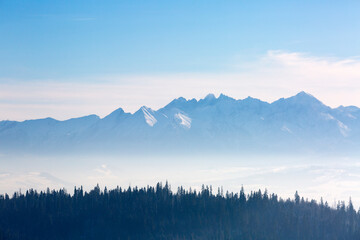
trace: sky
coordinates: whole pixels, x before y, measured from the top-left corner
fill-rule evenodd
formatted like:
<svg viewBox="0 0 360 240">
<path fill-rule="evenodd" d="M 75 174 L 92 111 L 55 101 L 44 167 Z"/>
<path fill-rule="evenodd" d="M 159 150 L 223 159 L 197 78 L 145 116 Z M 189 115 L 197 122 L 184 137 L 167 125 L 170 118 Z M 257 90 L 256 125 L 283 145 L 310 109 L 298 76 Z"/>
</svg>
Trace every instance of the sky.
<svg viewBox="0 0 360 240">
<path fill-rule="evenodd" d="M 281 97 L 289 97 L 301 91 L 307 91 L 331 107 L 342 105 L 360 105 L 360 7 L 360 1 L 304 0 L 244 1 L 187 1 L 93 1 L 89 0 L 63 1 L 39 1 L 0 0 L 0 120 L 20 120 L 53 117 L 60 120 L 92 114 L 103 117 L 120 106 L 129 112 L 134 112 L 143 105 L 156 109 L 165 105 L 173 99 L 182 96 L 188 98 L 204 98 L 208 93 L 225 94 L 240 99 L 250 96 L 271 102 Z"/>
</svg>

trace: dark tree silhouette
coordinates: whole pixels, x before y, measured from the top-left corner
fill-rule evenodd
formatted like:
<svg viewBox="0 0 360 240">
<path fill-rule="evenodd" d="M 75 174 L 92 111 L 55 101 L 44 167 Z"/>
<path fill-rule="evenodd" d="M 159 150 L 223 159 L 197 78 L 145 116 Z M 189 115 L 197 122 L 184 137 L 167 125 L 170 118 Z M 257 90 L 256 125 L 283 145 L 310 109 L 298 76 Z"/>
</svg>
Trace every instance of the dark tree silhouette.
<svg viewBox="0 0 360 240">
<path fill-rule="evenodd" d="M 155 187 L 122 189 L 118 187 L 112 190 L 106 188 L 102 191 L 98 185 L 88 193 L 81 188 L 75 188 L 72 195 L 68 194 L 65 189 L 40 192 L 30 189 L 24 194 L 16 193 L 11 197 L 4 195 L 0 195 L 0 240 L 25 239 L 37 240 L 74 239 L 232 239 L 255 240 L 322 240 L 353 240 L 360 239 L 360 214 L 355 211 L 351 200 L 347 206 L 342 202 L 338 204 L 337 209 L 330 208 L 327 203 L 305 200 L 295 193 L 294 200 L 283 200 L 274 194 L 258 191 L 246 195 L 243 188 L 237 193 L 223 193 L 223 189 L 219 189 L 217 194 L 212 194 L 212 187 L 203 186 L 200 192 L 193 190 L 188 191 L 181 187 L 177 188 L 177 193 L 171 192 L 168 182 L 164 186 L 159 182 Z"/>
</svg>

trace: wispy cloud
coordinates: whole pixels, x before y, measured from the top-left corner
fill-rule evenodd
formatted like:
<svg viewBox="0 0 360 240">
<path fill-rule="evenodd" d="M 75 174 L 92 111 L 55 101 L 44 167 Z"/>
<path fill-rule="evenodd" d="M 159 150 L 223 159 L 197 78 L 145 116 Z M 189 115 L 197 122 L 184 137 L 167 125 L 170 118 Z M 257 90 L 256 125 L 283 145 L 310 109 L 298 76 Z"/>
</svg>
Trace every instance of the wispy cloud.
<svg viewBox="0 0 360 240">
<path fill-rule="evenodd" d="M 341 59 L 329 57 L 319 57 L 304 53 L 280 51 L 268 51 L 266 54 L 251 62 L 241 61 L 234 64 L 234 70 L 229 73 L 189 73 L 138 75 L 120 75 L 92 76 L 74 79 L 57 79 L 45 81 L 33 81 L 27 82 L 19 80 L 0 79 L 0 119 L 15 119 L 19 120 L 51 116 L 59 119 L 63 119 L 95 113 L 103 117 L 118 107 L 122 107 L 127 111 L 134 112 L 143 104 L 155 109 L 163 106 L 174 98 L 181 96 L 188 98 L 200 98 L 211 92 L 217 94 L 223 93 L 239 99 L 251 96 L 270 102 L 282 97 L 287 97 L 293 95 L 302 90 L 306 91 L 317 97 L 326 104 L 334 107 L 340 105 L 360 105 L 360 58 L 354 57 Z"/>
<path fill-rule="evenodd" d="M 94 169 L 95 175 L 89 176 L 89 179 L 101 181 L 108 180 L 112 180 L 117 179 L 117 176 L 113 174 L 113 172 L 108 168 L 106 164 L 102 164 L 99 168 Z"/>
</svg>

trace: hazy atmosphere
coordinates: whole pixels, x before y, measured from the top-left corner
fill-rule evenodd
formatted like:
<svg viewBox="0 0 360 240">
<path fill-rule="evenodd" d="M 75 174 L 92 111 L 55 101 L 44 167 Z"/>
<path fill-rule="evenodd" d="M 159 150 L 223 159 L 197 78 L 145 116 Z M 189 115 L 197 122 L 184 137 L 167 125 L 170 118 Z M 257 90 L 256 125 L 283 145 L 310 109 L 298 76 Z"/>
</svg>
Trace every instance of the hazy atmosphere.
<svg viewBox="0 0 360 240">
<path fill-rule="evenodd" d="M 48 1 L 0 0 L 0 239 L 253 239 L 328 239 L 360 239 L 360 162 L 360 1 L 309 1 L 244 1 L 189 1 L 118 1 L 108 0 Z"/>
</svg>

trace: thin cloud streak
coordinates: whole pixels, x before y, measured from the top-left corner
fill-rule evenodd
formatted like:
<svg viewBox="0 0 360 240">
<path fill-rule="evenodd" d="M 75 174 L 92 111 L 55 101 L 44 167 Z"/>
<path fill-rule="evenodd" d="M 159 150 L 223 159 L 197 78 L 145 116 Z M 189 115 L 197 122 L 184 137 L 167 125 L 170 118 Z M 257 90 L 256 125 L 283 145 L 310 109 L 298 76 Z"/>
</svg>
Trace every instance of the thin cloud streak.
<svg viewBox="0 0 360 240">
<path fill-rule="evenodd" d="M 134 112 L 144 105 L 156 109 L 160 108 L 175 98 L 182 96 L 186 98 L 201 98 L 210 92 L 218 95 L 222 93 L 238 99 L 242 99 L 250 96 L 271 102 L 281 97 L 289 97 L 303 90 L 310 93 L 328 105 L 335 107 L 342 105 L 355 105 L 360 106 L 360 101 L 358 97 L 360 93 L 360 59 L 357 57 L 341 59 L 318 57 L 303 53 L 279 51 L 269 51 L 263 56 L 252 62 L 239 62 L 234 65 L 234 70 L 230 73 L 188 73 L 141 75 L 119 75 L 96 77 L 89 77 L 85 79 L 69 79 L 41 81 L 0 80 L 0 119 L 21 120 L 48 117 L 53 117 L 61 120 L 91 114 L 96 114 L 103 117 L 120 106 L 129 112 Z"/>
</svg>

